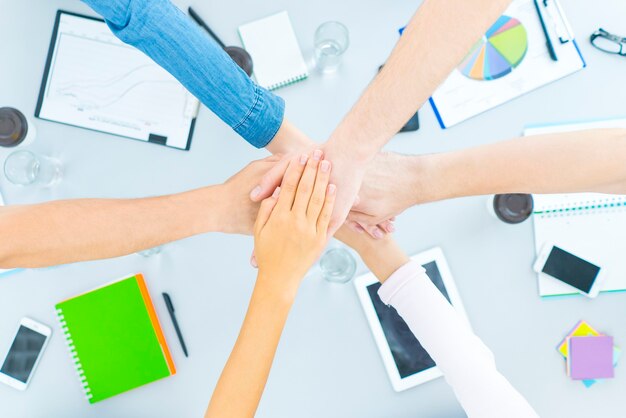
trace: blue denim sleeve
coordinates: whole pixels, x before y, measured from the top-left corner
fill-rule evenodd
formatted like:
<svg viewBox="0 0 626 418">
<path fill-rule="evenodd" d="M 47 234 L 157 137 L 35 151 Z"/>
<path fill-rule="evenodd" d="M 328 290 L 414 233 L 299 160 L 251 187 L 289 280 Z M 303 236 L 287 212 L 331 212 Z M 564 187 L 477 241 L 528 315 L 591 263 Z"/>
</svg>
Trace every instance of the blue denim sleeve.
<svg viewBox="0 0 626 418">
<path fill-rule="evenodd" d="M 285 107 L 283 99 L 255 84 L 209 36 L 180 10 L 168 0 L 82 0 L 103 17 L 114 34 L 124 42 L 139 49 L 179 80 L 190 92 L 248 142 L 258 148 L 264 147 L 273 139 L 283 120 Z"/>
</svg>

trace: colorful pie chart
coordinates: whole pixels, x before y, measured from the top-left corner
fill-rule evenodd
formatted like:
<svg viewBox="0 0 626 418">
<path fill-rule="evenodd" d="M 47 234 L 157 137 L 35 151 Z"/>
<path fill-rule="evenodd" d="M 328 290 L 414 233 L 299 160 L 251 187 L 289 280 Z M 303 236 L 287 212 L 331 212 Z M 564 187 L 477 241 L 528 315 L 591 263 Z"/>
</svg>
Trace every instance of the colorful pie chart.
<svg viewBox="0 0 626 418">
<path fill-rule="evenodd" d="M 521 63 L 527 51 L 528 46 L 527 31 L 518 19 L 507 16 L 501 16 L 495 24 L 489 29 L 485 35 L 473 48 L 458 68 L 461 73 L 467 77 L 476 80 L 494 80 L 504 76 L 509 73 Z"/>
</svg>

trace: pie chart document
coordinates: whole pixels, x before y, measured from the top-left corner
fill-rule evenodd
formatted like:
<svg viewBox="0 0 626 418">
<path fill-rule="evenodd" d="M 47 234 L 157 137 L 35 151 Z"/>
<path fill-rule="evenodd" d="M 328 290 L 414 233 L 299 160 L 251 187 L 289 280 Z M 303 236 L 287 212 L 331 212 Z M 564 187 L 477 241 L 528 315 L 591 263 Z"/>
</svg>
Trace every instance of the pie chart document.
<svg viewBox="0 0 626 418">
<path fill-rule="evenodd" d="M 576 44 L 564 14 L 558 14 L 556 1 L 549 3 L 553 9 L 543 9 L 557 55 L 558 62 L 551 59 L 546 46 L 546 41 L 533 0 L 515 0 L 504 13 L 474 45 L 465 57 L 433 94 L 430 100 L 442 128 L 447 128 L 522 95 L 537 88 L 569 75 L 585 67 L 585 62 Z M 559 42 L 559 34 L 568 33 L 566 44 Z"/>
</svg>

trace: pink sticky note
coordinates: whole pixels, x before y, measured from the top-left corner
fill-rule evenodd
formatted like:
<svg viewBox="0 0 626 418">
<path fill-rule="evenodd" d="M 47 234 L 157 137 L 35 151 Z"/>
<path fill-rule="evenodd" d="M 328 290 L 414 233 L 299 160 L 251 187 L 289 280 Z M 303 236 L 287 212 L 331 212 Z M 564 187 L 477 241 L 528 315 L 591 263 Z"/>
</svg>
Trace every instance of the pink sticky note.
<svg viewBox="0 0 626 418">
<path fill-rule="evenodd" d="M 568 364 L 569 374 L 572 379 L 578 380 L 587 379 L 610 378 L 614 377 L 613 356 L 613 337 L 607 336 L 577 336 L 568 338 Z"/>
</svg>

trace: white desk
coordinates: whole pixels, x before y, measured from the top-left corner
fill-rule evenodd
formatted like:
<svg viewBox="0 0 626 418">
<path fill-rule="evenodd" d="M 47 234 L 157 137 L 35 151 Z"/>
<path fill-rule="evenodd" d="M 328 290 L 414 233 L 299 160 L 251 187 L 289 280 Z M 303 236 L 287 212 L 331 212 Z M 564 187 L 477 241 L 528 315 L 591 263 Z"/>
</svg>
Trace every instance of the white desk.
<svg viewBox="0 0 626 418">
<path fill-rule="evenodd" d="M 239 329 L 256 274 L 247 262 L 252 245 L 251 238 L 211 234 L 167 245 L 161 255 L 146 259 L 135 254 L 123 258 L 27 271 L 0 280 L 0 345 L 3 350 L 21 316 L 28 315 L 54 327 L 54 334 L 29 389 L 23 393 L 0 385 L 0 416 L 5 417 L 201 417 Z M 582 297 L 557 300 L 540 300 L 531 266 L 534 254 L 531 222 L 509 227 L 487 215 L 484 196 L 420 206 L 409 210 L 397 220 L 397 238 L 410 254 L 439 244 L 444 250 L 474 328 L 494 352 L 501 370 L 544 417 L 623 417 L 626 359 L 617 366 L 616 378 L 588 389 L 566 377 L 563 361 L 553 348 L 578 319 L 585 319 L 626 347 L 626 294 L 603 295 L 593 302 Z M 464 415 L 443 378 L 399 394 L 392 391 L 353 287 L 327 284 L 315 269 L 303 285 L 285 330 L 258 417 L 447 417 Z M 250 160 L 264 156 L 236 136 L 205 108 L 201 110 L 190 152 L 179 151 L 53 123 L 37 120 L 38 137 L 32 149 L 60 157 L 66 166 L 64 182 L 51 191 L 19 190 L 0 178 L 0 186 L 9 204 L 78 197 L 128 197 L 170 193 L 224 180 Z M 53 305 L 66 297 L 137 270 L 146 275 L 178 369 L 177 375 L 93 406 L 84 399 L 53 314 Z M 239 44 L 235 28 L 241 23 L 287 8 L 302 46 L 310 56 L 314 29 L 323 21 L 337 19 L 350 29 L 351 44 L 338 76 L 323 79 L 319 76 L 278 91 L 287 101 L 287 116 L 315 138 L 324 139 L 375 74 L 397 39 L 397 31 L 414 12 L 416 2 L 357 0 L 311 2 L 238 0 L 234 1 L 180 1 L 181 6 L 193 5 L 227 44 Z M 594 1 L 568 0 L 563 2 L 589 68 L 446 131 L 439 129 L 429 104 L 420 112 L 421 130 L 393 138 L 387 149 L 408 153 L 436 152 L 463 148 L 519 135 L 524 124 L 624 116 L 626 58 L 599 53 L 586 41 L 590 33 L 599 27 L 625 34 L 626 3 L 621 0 Z M 68 0 L 1 0 L 0 41 L 3 59 L 0 69 L 0 105 L 13 105 L 33 115 L 56 9 L 89 12 L 81 2 Z M 191 357 L 184 358 L 162 299 L 156 295 L 163 290 L 171 293 Z"/>
</svg>

